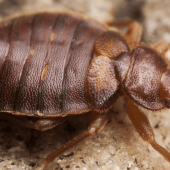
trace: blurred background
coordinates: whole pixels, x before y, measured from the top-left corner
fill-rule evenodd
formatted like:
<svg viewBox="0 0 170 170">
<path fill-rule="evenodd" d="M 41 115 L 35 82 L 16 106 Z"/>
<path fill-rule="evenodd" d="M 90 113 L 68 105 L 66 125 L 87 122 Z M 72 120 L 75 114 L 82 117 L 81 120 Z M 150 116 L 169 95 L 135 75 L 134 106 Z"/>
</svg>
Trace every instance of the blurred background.
<svg viewBox="0 0 170 170">
<path fill-rule="evenodd" d="M 59 158 L 52 162 L 46 169 L 49 170 L 169 170 L 170 166 L 158 153 L 140 139 L 138 135 L 128 119 L 125 112 L 125 103 L 123 104 L 117 105 L 117 110 L 115 116 L 119 121 L 112 120 L 100 134 L 85 141 L 79 145 L 67 152 Z M 162 40 L 170 42 L 170 0 L 96 0 L 0 0 L 0 21 L 5 17 L 29 12 L 48 11 L 62 11 L 67 10 L 76 11 L 80 13 L 91 17 L 101 22 L 110 22 L 114 20 L 136 20 L 142 24 L 143 30 L 142 41 L 148 44 L 153 44 Z M 86 115 L 74 116 L 67 122 L 56 128 L 43 133 L 35 130 L 24 128 L 2 119 L 0 121 L 0 169 L 5 170 L 31 170 L 36 168 L 47 155 L 73 137 L 73 136 L 87 125 L 85 121 Z M 156 140 L 163 146 L 170 150 L 170 122 L 169 124 L 170 116 L 166 113 L 147 113 L 156 134 Z"/>
</svg>

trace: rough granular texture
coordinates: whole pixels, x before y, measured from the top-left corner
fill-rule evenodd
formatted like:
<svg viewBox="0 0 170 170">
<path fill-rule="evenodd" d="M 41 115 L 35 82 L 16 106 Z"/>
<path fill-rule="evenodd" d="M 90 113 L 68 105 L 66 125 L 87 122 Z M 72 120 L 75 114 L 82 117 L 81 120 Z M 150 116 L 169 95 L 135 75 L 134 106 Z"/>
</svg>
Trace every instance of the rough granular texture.
<svg viewBox="0 0 170 170">
<path fill-rule="evenodd" d="M 170 170 L 170 164 L 148 144 L 141 139 L 129 120 L 125 111 L 126 103 L 121 100 L 115 104 L 112 120 L 108 123 L 102 132 L 96 136 L 91 137 L 80 143 L 80 144 L 66 152 L 46 167 L 46 170 Z M 143 34 L 142 41 L 146 43 L 155 43 L 161 40 L 165 40 L 170 42 L 170 22 L 169 8 L 170 4 L 169 0 L 159 1 L 161 0 L 138 0 L 140 1 L 132 0 L 92 0 L 39 0 L 35 1 L 31 0 L 12 0 L 10 1 L 0 0 L 0 17 L 2 18 L 6 16 L 32 11 L 33 12 L 43 10 L 74 10 L 92 17 L 100 21 L 105 22 L 111 21 L 114 19 L 134 19 L 138 21 L 142 24 L 144 29 Z M 14 124 L 2 118 L 0 121 L 0 170 L 29 170 L 36 169 L 47 155 L 71 139 L 83 129 L 87 128 L 87 115 L 73 116 L 65 123 L 53 129 L 43 132 L 25 128 Z M 155 133 L 155 137 L 157 142 L 168 150 L 170 151 L 170 115 L 167 110 L 163 112 L 148 112 L 147 115 Z"/>
</svg>

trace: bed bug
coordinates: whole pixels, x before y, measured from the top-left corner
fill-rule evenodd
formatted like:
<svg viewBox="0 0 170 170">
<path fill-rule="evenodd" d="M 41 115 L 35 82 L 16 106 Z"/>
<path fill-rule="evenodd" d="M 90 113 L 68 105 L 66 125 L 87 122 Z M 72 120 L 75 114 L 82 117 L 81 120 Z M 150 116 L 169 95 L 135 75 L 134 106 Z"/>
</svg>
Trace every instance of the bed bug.
<svg viewBox="0 0 170 170">
<path fill-rule="evenodd" d="M 154 133 L 146 116 L 138 107 L 139 106 L 153 111 L 170 108 L 170 77 L 169 64 L 165 57 L 165 53 L 169 48 L 169 44 L 165 42 L 160 42 L 150 47 L 140 44 L 142 29 L 141 25 L 134 21 L 130 21 L 112 22 L 112 26 L 121 27 L 127 27 L 127 31 L 123 35 L 117 30 L 113 30 L 110 25 L 100 23 L 92 19 L 77 14 L 66 12 L 43 12 L 34 14 L 27 14 L 16 17 L 6 19 L 0 22 L 0 111 L 6 118 L 24 126 L 42 131 L 50 129 L 64 122 L 67 117 L 72 115 L 81 114 L 89 112 L 89 127 L 81 133 L 57 150 L 48 156 L 43 162 L 39 169 L 43 170 L 45 166 L 67 150 L 88 137 L 99 133 L 111 117 L 111 110 L 113 105 L 120 95 L 125 95 L 126 99 L 127 113 L 132 123 L 143 140 L 147 142 L 170 162 L 170 153 L 155 142 L 154 137 Z M 27 117 L 35 117 L 39 120 L 32 122 Z"/>
</svg>

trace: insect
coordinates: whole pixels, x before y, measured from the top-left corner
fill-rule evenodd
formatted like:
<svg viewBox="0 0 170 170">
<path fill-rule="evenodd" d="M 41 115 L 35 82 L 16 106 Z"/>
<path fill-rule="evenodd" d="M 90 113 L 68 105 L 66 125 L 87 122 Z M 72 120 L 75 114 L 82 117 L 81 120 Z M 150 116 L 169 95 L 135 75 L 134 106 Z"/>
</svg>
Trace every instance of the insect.
<svg viewBox="0 0 170 170">
<path fill-rule="evenodd" d="M 140 44 L 142 29 L 141 25 L 134 21 L 113 22 L 111 26 L 123 27 L 127 27 L 127 33 L 121 34 L 108 25 L 100 23 L 92 19 L 75 14 L 66 12 L 42 12 L 44 13 L 29 14 L 3 20 L 0 24 L 0 112 L 9 119 L 21 125 L 42 131 L 50 129 L 64 122 L 68 116 L 90 112 L 89 121 L 89 127 L 77 136 L 47 157 L 39 168 L 39 170 L 43 170 L 45 166 L 67 150 L 88 137 L 99 133 L 111 117 L 110 111 L 118 97 L 122 94 L 126 96 L 127 113 L 132 123 L 143 140 L 147 142 L 170 162 L 170 153 L 155 142 L 154 137 L 154 133 L 146 116 L 137 106 L 140 106 L 153 111 L 170 108 L 170 75 L 169 64 L 165 57 L 165 53 L 169 48 L 169 44 L 165 42 L 160 42 L 150 47 Z M 27 117 L 36 117 L 38 121 L 32 122 Z"/>
</svg>

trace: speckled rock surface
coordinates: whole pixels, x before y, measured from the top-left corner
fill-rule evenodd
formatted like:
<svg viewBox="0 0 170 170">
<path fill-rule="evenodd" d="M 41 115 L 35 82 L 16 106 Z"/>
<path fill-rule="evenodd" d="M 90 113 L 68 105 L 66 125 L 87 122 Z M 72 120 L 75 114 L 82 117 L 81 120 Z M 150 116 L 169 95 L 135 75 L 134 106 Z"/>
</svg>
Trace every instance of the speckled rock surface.
<svg viewBox="0 0 170 170">
<path fill-rule="evenodd" d="M 121 99 L 114 108 L 113 117 L 111 121 L 106 126 L 102 132 L 96 136 L 90 137 L 75 147 L 71 149 L 58 158 L 49 165 L 46 170 L 170 170 L 170 164 L 146 143 L 140 138 L 128 118 L 125 111 L 126 104 Z M 137 20 L 142 24 L 144 29 L 142 39 L 143 42 L 148 43 L 155 43 L 161 40 L 164 40 L 170 42 L 170 12 L 169 8 L 170 4 L 170 0 L 148 0 L 92 0 L 19 0 L 0 0 L 0 18 L 11 15 L 18 14 L 25 12 L 33 12 L 43 10 L 74 10 L 92 17 L 103 22 L 111 21 L 114 19 L 133 19 Z M 69 140 L 87 126 L 87 122 L 86 121 L 87 115 L 73 116 L 65 123 L 53 129 L 43 132 L 25 128 L 10 122 L 2 118 L 0 121 L 0 169 L 5 170 L 29 170 L 36 169 L 47 155 Z M 147 113 L 156 136 L 156 141 L 170 151 L 170 113 L 167 111 L 155 113 L 151 112 Z"/>
</svg>

